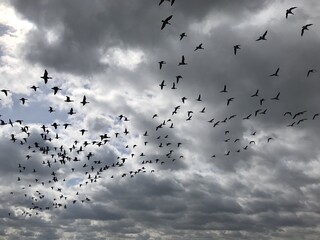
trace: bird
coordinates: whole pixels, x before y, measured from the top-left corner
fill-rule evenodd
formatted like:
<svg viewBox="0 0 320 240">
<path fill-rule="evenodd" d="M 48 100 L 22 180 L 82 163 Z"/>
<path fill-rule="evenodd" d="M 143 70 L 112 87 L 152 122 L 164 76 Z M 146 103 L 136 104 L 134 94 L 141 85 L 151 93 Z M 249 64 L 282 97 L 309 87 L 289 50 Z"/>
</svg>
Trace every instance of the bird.
<svg viewBox="0 0 320 240">
<path fill-rule="evenodd" d="M 314 120 L 315 118 L 319 116 L 319 113 L 315 113 L 317 114 L 314 114 L 312 119 Z"/>
<path fill-rule="evenodd" d="M 274 139 L 272 137 L 268 137 L 267 141 L 268 143 L 272 140 Z"/>
<path fill-rule="evenodd" d="M 202 101 L 201 98 L 201 94 L 199 94 L 198 99 L 197 97 L 196 101 Z"/>
<path fill-rule="evenodd" d="M 76 114 L 76 111 L 75 113 L 72 107 L 68 113 L 70 115 Z"/>
<path fill-rule="evenodd" d="M 165 85 L 165 80 L 163 80 L 159 85 L 161 89 L 162 91 L 163 89 L 163 87 L 167 85 Z"/>
<path fill-rule="evenodd" d="M 242 45 L 236 45 L 234 46 L 233 47 L 234 51 L 234 55 L 238 54 L 237 53 L 237 49 L 238 50 L 242 49 L 239 47 Z"/>
<path fill-rule="evenodd" d="M 65 102 L 73 102 L 73 100 L 70 100 L 72 99 L 68 96 L 66 96 Z"/>
<path fill-rule="evenodd" d="M 201 49 L 205 49 L 203 47 L 203 43 L 201 43 L 197 46 L 196 47 L 194 51 L 200 50 Z"/>
<path fill-rule="evenodd" d="M 314 69 L 310 69 L 309 71 L 308 69 L 307 76 L 308 78 L 310 74 L 316 72 L 316 70 Z"/>
<path fill-rule="evenodd" d="M 247 115 L 249 116 L 243 118 L 243 120 L 248 120 L 250 118 L 252 114 Z"/>
<path fill-rule="evenodd" d="M 182 55 L 181 62 L 180 61 L 178 65 L 180 66 L 183 65 L 187 65 L 186 61 L 185 63 L 185 59 L 184 55 Z"/>
<path fill-rule="evenodd" d="M 48 111 L 51 113 L 56 111 L 50 106 Z"/>
<path fill-rule="evenodd" d="M 80 131 L 82 135 L 85 135 L 83 134 L 89 130 L 84 129 L 80 129 L 82 130 L 78 130 Z"/>
<path fill-rule="evenodd" d="M 23 97 L 19 99 L 22 103 L 24 106 L 25 102 L 29 99 L 27 99 Z"/>
<path fill-rule="evenodd" d="M 277 68 L 276 72 L 270 75 L 271 76 L 280 76 L 278 75 L 280 68 Z"/>
<path fill-rule="evenodd" d="M 265 32 L 261 37 L 260 35 L 258 39 L 255 40 L 258 41 L 263 40 L 267 40 L 266 37 L 268 30 L 266 31 Z"/>
<path fill-rule="evenodd" d="M 302 25 L 301 34 L 301 38 L 303 36 L 305 31 L 310 29 L 308 27 L 312 26 L 314 24 L 307 24 L 303 26 Z"/>
<path fill-rule="evenodd" d="M 29 87 L 35 91 L 39 88 L 39 87 L 32 85 L 34 86 Z"/>
<path fill-rule="evenodd" d="M 280 92 L 278 92 L 276 96 L 270 99 L 273 100 L 279 100 Z"/>
<path fill-rule="evenodd" d="M 182 103 L 186 103 L 184 102 L 188 99 L 186 97 L 182 97 L 182 99 L 181 97 Z"/>
<path fill-rule="evenodd" d="M 162 67 L 165 63 L 166 65 L 166 62 L 162 60 L 162 61 L 157 62 L 159 63 L 159 68 L 162 69 Z"/>
<path fill-rule="evenodd" d="M 51 77 L 49 77 L 48 74 L 47 70 L 45 69 L 43 76 L 40 77 L 44 79 L 44 83 L 47 84 L 48 80 L 53 78 Z"/>
<path fill-rule="evenodd" d="M 292 113 L 290 112 L 286 112 L 285 111 L 284 116 L 288 115 L 292 116 Z"/>
<path fill-rule="evenodd" d="M 253 97 L 257 97 L 259 92 L 259 89 L 257 89 L 255 93 L 252 95 L 250 96 Z"/>
<path fill-rule="evenodd" d="M 176 83 L 178 84 L 180 79 L 184 78 L 180 75 L 179 75 L 177 76 L 176 77 Z"/>
<path fill-rule="evenodd" d="M 83 106 L 88 103 L 90 102 L 86 101 L 86 96 L 83 96 L 83 100 L 80 102 Z"/>
<path fill-rule="evenodd" d="M 233 96 L 232 98 L 228 98 L 227 101 L 227 106 L 229 106 L 230 102 L 234 100 Z"/>
<path fill-rule="evenodd" d="M 186 33 L 184 32 L 180 34 L 180 41 L 185 37 L 187 37 Z"/>
<path fill-rule="evenodd" d="M 161 21 L 162 23 L 161 30 L 163 30 L 164 29 L 166 25 L 171 25 L 171 23 L 169 21 L 172 19 L 173 15 L 171 15 L 165 19 Z"/>
<path fill-rule="evenodd" d="M 298 7 L 292 7 L 286 10 L 286 20 L 288 18 L 289 14 L 295 15 L 294 14 L 292 11 L 293 10 L 297 8 Z"/>
<path fill-rule="evenodd" d="M 226 88 L 226 85 L 224 85 L 224 87 L 220 92 L 220 93 L 224 93 L 228 92 Z"/>
<path fill-rule="evenodd" d="M 1 92 L 2 92 L 7 96 L 8 96 L 8 92 L 10 92 L 10 90 L 4 89 L 2 89 Z"/>
<path fill-rule="evenodd" d="M 63 90 L 56 86 L 51 88 L 54 92 L 54 95 L 56 95 L 59 90 Z"/>
</svg>

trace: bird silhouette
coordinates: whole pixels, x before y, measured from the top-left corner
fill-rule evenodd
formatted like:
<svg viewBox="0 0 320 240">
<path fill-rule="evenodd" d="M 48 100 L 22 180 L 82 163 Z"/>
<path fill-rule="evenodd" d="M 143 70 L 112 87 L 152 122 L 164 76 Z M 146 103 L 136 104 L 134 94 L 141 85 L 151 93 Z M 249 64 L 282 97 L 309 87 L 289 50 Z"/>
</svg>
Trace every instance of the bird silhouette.
<svg viewBox="0 0 320 240">
<path fill-rule="evenodd" d="M 162 30 L 164 29 L 166 25 L 171 25 L 171 23 L 169 21 L 172 19 L 173 15 L 170 15 L 170 16 L 163 20 L 162 21 L 161 31 Z"/>
<path fill-rule="evenodd" d="M 233 47 L 234 51 L 234 55 L 238 54 L 237 53 L 237 49 L 238 50 L 242 49 L 239 47 L 242 45 L 236 45 L 234 46 Z"/>
<path fill-rule="evenodd" d="M 48 74 L 47 70 L 45 70 L 43 76 L 40 77 L 43 79 L 44 79 L 44 83 L 47 84 L 48 80 L 53 78 L 51 77 L 49 77 Z"/>
<path fill-rule="evenodd" d="M 286 10 L 286 20 L 288 18 L 289 14 L 294 15 L 294 13 L 292 11 L 298 7 L 292 7 Z"/>
<path fill-rule="evenodd" d="M 220 93 L 224 93 L 228 92 L 225 84 L 223 88 L 220 92 Z"/>
<path fill-rule="evenodd" d="M 63 90 L 56 86 L 51 88 L 54 92 L 54 95 L 56 95 L 59 90 Z"/>
<path fill-rule="evenodd" d="M 266 32 L 261 36 L 260 35 L 258 39 L 256 39 L 256 41 L 267 40 L 266 37 L 268 31 L 264 31 Z"/>
<path fill-rule="evenodd" d="M 84 106 L 90 102 L 86 101 L 86 96 L 83 96 L 83 99 L 80 103 Z"/>
<path fill-rule="evenodd" d="M 165 80 L 163 80 L 159 85 L 161 89 L 162 91 L 163 89 L 163 87 L 167 85 L 165 85 Z"/>
<path fill-rule="evenodd" d="M 249 97 L 258 97 L 259 89 L 257 89 L 255 93 Z"/>
<path fill-rule="evenodd" d="M 182 55 L 181 59 L 181 63 L 180 61 L 178 65 L 180 66 L 183 65 L 187 65 L 187 62 L 186 64 L 184 55 Z"/>
<path fill-rule="evenodd" d="M 317 71 L 314 69 L 310 69 L 309 71 L 308 69 L 307 76 L 308 78 L 311 73 L 315 73 Z"/>
<path fill-rule="evenodd" d="M 276 72 L 270 75 L 271 76 L 280 76 L 278 75 L 280 68 L 277 68 Z"/>
<path fill-rule="evenodd" d="M 180 41 L 185 37 L 187 37 L 186 33 L 184 32 L 180 34 Z"/>
<path fill-rule="evenodd" d="M 201 43 L 197 46 L 196 46 L 195 50 L 194 51 L 200 50 L 205 48 L 203 48 L 203 43 Z"/>
<path fill-rule="evenodd" d="M 303 26 L 301 30 L 301 38 L 303 36 L 305 31 L 310 29 L 308 28 L 314 24 L 307 24 Z"/>
<path fill-rule="evenodd" d="M 279 100 L 280 92 L 278 92 L 276 96 L 270 99 L 273 100 Z"/>
</svg>

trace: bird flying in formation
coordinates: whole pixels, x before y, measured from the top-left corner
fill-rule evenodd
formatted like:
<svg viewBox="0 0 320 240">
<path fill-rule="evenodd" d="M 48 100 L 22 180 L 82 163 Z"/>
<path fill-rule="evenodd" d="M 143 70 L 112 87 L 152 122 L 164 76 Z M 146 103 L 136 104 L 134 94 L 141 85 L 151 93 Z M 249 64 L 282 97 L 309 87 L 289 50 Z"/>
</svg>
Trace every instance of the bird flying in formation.
<svg viewBox="0 0 320 240">
<path fill-rule="evenodd" d="M 163 20 L 162 21 L 161 31 L 162 30 L 164 29 L 166 25 L 171 25 L 171 23 L 169 21 L 172 19 L 173 15 L 170 15 L 170 16 Z"/>
</svg>

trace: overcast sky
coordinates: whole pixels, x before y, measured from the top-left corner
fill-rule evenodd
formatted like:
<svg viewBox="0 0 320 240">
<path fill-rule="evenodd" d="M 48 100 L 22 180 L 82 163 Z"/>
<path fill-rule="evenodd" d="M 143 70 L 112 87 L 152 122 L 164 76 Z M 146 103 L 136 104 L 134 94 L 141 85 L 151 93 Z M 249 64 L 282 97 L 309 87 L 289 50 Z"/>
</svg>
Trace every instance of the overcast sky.
<svg viewBox="0 0 320 240">
<path fill-rule="evenodd" d="M 320 232 L 320 99 L 319 95 L 320 83 L 320 4 L 318 0 L 232 0 L 177 0 L 172 4 L 166 0 L 159 5 L 160 0 L 98 0 L 84 1 L 59 0 L 53 1 L 5 0 L 0 3 L 0 90 L 10 90 L 0 92 L 0 193 L 0 239 L 7 239 L 194 239 L 318 239 Z M 50 78 L 46 85 L 42 77 L 46 68 Z M 172 15 L 169 23 L 161 31 L 162 21 Z M 294 6 L 291 13 L 286 17 L 286 10 Z M 301 37 L 303 25 L 314 24 L 308 26 Z M 61 89 L 54 95 L 52 87 Z M 187 65 L 180 65 L 183 56 Z M 67 95 L 74 102 L 65 102 Z M 265 34 L 265 40 L 255 41 Z M 88 104 L 82 105 L 84 95 Z M 233 54 L 236 44 L 240 48 Z M 69 114 L 71 107 L 76 114 Z M 160 61 L 165 62 L 160 70 Z M 180 40 L 181 33 L 187 34 Z"/>
</svg>

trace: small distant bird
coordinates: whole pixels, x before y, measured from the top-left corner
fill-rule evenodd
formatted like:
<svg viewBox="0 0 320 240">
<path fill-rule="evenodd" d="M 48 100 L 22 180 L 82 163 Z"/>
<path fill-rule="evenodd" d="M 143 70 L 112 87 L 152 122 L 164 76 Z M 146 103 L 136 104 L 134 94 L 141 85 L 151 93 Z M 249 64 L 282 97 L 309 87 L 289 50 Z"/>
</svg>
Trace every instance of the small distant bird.
<svg viewBox="0 0 320 240">
<path fill-rule="evenodd" d="M 176 83 L 178 84 L 180 79 L 184 78 L 180 75 L 179 75 L 177 76 L 176 77 Z"/>
<path fill-rule="evenodd" d="M 2 92 L 7 96 L 8 96 L 8 92 L 10 92 L 10 90 L 2 89 L 1 92 Z"/>
<path fill-rule="evenodd" d="M 186 97 L 182 97 L 181 99 L 183 104 L 184 103 L 186 102 L 184 101 L 188 99 Z"/>
<path fill-rule="evenodd" d="M 73 102 L 73 100 L 70 100 L 72 99 L 68 96 L 66 96 L 66 98 L 65 102 Z"/>
<path fill-rule="evenodd" d="M 164 84 L 165 80 L 163 80 L 160 85 L 159 83 L 160 88 L 161 86 L 161 90 L 163 90 L 163 87 L 167 85 Z"/>
<path fill-rule="evenodd" d="M 316 72 L 316 70 L 314 69 L 310 69 L 309 71 L 308 69 L 307 76 L 308 78 L 310 74 Z"/>
<path fill-rule="evenodd" d="M 236 45 L 233 47 L 234 51 L 234 55 L 238 54 L 237 53 L 237 49 L 238 50 L 242 49 L 239 47 L 242 45 Z"/>
<path fill-rule="evenodd" d="M 288 18 L 289 14 L 294 15 L 294 13 L 292 11 L 298 7 L 292 7 L 286 10 L 286 20 Z"/>
<path fill-rule="evenodd" d="M 49 78 L 48 73 L 46 69 L 44 72 L 44 75 L 40 77 L 44 79 L 44 83 L 47 84 L 48 80 L 53 78 L 51 77 L 50 76 Z"/>
<path fill-rule="evenodd" d="M 36 88 L 40 88 L 39 87 L 32 85 L 34 86 L 29 87 L 35 91 L 38 89 Z"/>
<path fill-rule="evenodd" d="M 199 94 L 198 98 L 195 100 L 199 101 L 203 101 L 201 99 L 201 94 Z"/>
<path fill-rule="evenodd" d="M 194 51 L 200 50 L 201 49 L 205 49 L 203 47 L 203 43 L 201 43 L 197 46 L 196 47 Z"/>
<path fill-rule="evenodd" d="M 227 106 L 229 106 L 230 102 L 234 100 L 234 98 L 228 98 L 227 101 Z"/>
<path fill-rule="evenodd" d="M 267 40 L 266 37 L 268 31 L 265 31 L 265 33 L 257 39 L 255 40 L 258 41 L 263 40 Z"/>
<path fill-rule="evenodd" d="M 276 96 L 270 99 L 273 100 L 279 100 L 280 92 L 278 92 Z"/>
<path fill-rule="evenodd" d="M 164 29 L 166 25 L 171 25 L 171 23 L 169 21 L 172 19 L 173 15 L 170 15 L 170 16 L 163 20 L 162 21 L 161 31 L 162 30 Z"/>
<path fill-rule="evenodd" d="M 259 89 L 257 89 L 255 93 L 256 94 L 251 95 L 251 97 L 257 97 L 259 92 Z"/>
<path fill-rule="evenodd" d="M 272 140 L 274 139 L 271 137 L 270 136 L 267 140 L 268 143 Z"/>
<path fill-rule="evenodd" d="M 317 114 L 314 114 L 312 119 L 314 120 L 318 115 L 319 117 L 319 113 L 315 113 Z"/>
<path fill-rule="evenodd" d="M 22 102 L 23 106 L 27 100 L 27 99 L 23 97 L 23 98 L 18 99 Z"/>
<path fill-rule="evenodd" d="M 48 111 L 51 113 L 56 111 L 50 106 Z"/>
<path fill-rule="evenodd" d="M 187 37 L 186 33 L 184 32 L 180 34 L 180 41 L 185 37 Z"/>
<path fill-rule="evenodd" d="M 54 95 L 56 95 L 59 90 L 63 90 L 56 86 L 51 88 L 54 92 Z"/>
<path fill-rule="evenodd" d="M 83 100 L 80 102 L 83 106 L 88 103 L 90 102 L 86 101 L 86 96 L 83 96 Z"/>
<path fill-rule="evenodd" d="M 304 32 L 305 31 L 310 29 L 308 27 L 312 26 L 314 24 L 307 24 L 303 26 L 301 30 L 301 38 L 303 36 Z"/>
<path fill-rule="evenodd" d="M 76 114 L 76 111 L 75 113 L 72 107 L 68 113 L 70 115 Z"/>
<path fill-rule="evenodd" d="M 284 116 L 288 115 L 292 116 L 292 113 L 290 112 L 286 112 L 285 111 Z"/>
<path fill-rule="evenodd" d="M 247 115 L 249 116 L 243 118 L 243 120 L 248 120 L 250 118 L 252 114 Z"/>
<path fill-rule="evenodd" d="M 178 65 L 180 66 L 181 65 L 187 65 L 186 61 L 185 63 L 185 59 L 184 55 L 182 55 L 181 62 L 180 61 Z"/>
<path fill-rule="evenodd" d="M 270 75 L 271 76 L 279 76 L 279 73 L 278 75 L 280 68 L 277 68 L 276 72 Z"/>
<path fill-rule="evenodd" d="M 220 91 L 220 93 L 224 93 L 228 92 L 226 88 L 226 86 L 225 84 L 223 90 Z"/>
<path fill-rule="evenodd" d="M 159 64 L 159 68 L 162 69 L 162 66 L 167 63 L 164 61 L 160 61 L 158 62 Z"/>
</svg>

